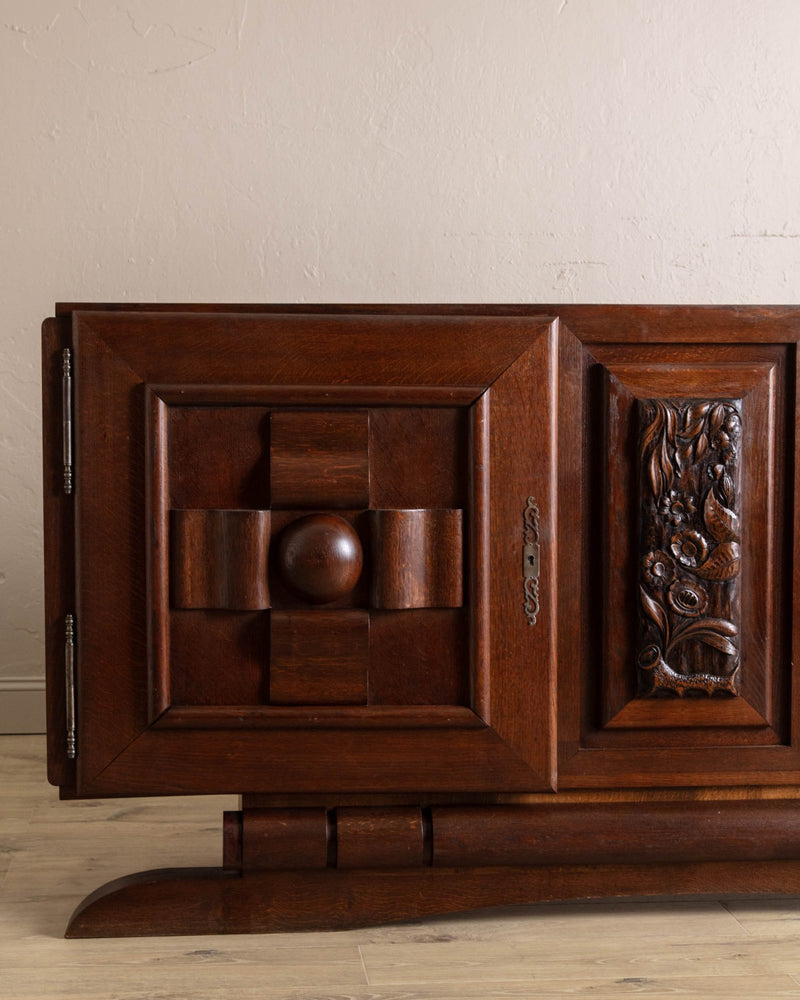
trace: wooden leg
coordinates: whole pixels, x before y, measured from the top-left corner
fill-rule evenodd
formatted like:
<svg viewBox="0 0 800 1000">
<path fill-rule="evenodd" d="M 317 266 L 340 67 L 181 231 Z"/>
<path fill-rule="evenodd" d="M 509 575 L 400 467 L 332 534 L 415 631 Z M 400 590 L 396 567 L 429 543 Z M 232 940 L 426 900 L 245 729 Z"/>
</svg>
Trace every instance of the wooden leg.
<svg viewBox="0 0 800 1000">
<path fill-rule="evenodd" d="M 497 806 L 344 808 L 250 809 L 224 815 L 224 867 L 148 871 L 111 882 L 88 897 L 71 916 L 67 937 L 237 933 L 341 929 L 503 905 L 592 898 L 670 895 L 800 893 L 800 817 L 795 803 L 760 803 L 755 807 L 713 802 L 695 805 L 701 821 L 687 829 L 679 804 L 591 807 L 509 807 Z"/>
</svg>

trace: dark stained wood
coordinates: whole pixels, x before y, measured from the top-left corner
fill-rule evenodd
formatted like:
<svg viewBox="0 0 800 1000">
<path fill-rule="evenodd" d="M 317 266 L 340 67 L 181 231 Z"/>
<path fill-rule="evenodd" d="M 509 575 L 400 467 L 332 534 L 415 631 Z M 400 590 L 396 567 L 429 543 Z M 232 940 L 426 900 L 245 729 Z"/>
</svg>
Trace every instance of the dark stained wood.
<svg viewBox="0 0 800 1000">
<path fill-rule="evenodd" d="M 638 658 L 640 689 L 644 695 L 672 694 L 682 697 L 690 692 L 740 694 L 740 595 L 741 535 L 747 526 L 741 524 L 741 400 L 639 400 L 640 504 L 640 597 Z"/>
<path fill-rule="evenodd" d="M 469 628 L 469 616 L 466 609 L 427 608 L 398 611 L 370 611 L 370 628 L 369 701 L 371 705 L 395 705 L 440 706 L 469 704 L 469 674 L 467 652 Z"/>
<path fill-rule="evenodd" d="M 172 606 L 179 609 L 202 608 L 236 610 L 261 610 L 270 606 L 267 572 L 270 531 L 270 512 L 262 510 L 172 510 L 170 520 L 170 535 Z"/>
<path fill-rule="evenodd" d="M 157 719 L 170 704 L 170 612 L 169 589 L 170 571 L 169 508 L 169 474 L 168 407 L 156 394 L 146 389 L 144 402 L 146 447 L 145 476 L 145 514 L 148 533 L 145 557 L 148 619 L 147 627 L 149 698 L 149 722 Z"/>
<path fill-rule="evenodd" d="M 268 675 L 270 651 L 270 616 L 268 612 L 230 612 L 200 609 L 196 610 L 173 610 L 170 616 L 170 663 L 166 713 L 174 706 L 214 708 L 261 706 L 268 700 Z"/>
<path fill-rule="evenodd" d="M 286 584 L 305 601 L 315 604 L 327 604 L 348 595 L 355 587 L 360 577 L 363 565 L 363 552 L 358 533 L 345 519 L 332 514 L 313 514 L 294 520 L 283 530 L 278 540 L 277 565 Z"/>
<path fill-rule="evenodd" d="M 692 864 L 596 865 L 539 866 L 528 868 L 420 868 L 416 869 L 285 872 L 251 872 L 239 877 L 222 869 L 169 869 L 141 873 L 108 883 L 81 903 L 71 918 L 65 935 L 70 938 L 155 935 L 289 932 L 354 928 L 495 906 L 604 897 L 635 898 L 663 895 L 687 897 L 749 893 L 786 895 L 800 893 L 800 861 L 741 861 Z"/>
<path fill-rule="evenodd" d="M 365 734 L 371 729 L 471 729 L 484 730 L 486 725 L 469 708 L 446 704 L 407 704 L 397 705 L 389 703 L 384 705 L 356 706 L 332 706 L 316 705 L 312 707 L 258 706 L 243 704 L 233 706 L 215 705 L 211 707 L 188 705 L 172 707 L 152 725 L 157 729 L 257 729 L 350 729 L 363 730 Z"/>
<path fill-rule="evenodd" d="M 763 432 L 754 434 L 752 429 L 776 426 L 774 368 L 781 355 L 770 348 L 728 347 L 723 355 L 721 348 L 669 347 L 659 350 L 616 346 L 594 349 L 603 365 L 607 441 L 598 445 L 606 454 L 608 544 L 614 558 L 609 558 L 606 585 L 606 638 L 604 656 L 607 682 L 602 710 L 604 719 L 612 719 L 636 693 L 635 679 L 627 667 L 636 660 L 636 628 L 631 617 L 641 606 L 636 507 L 633 499 L 638 493 L 639 462 L 636 453 L 636 398 L 683 393 L 690 399 L 703 387 L 722 396 L 745 396 L 743 453 L 749 456 L 751 474 L 744 472 L 744 506 L 764 512 L 743 539 L 743 598 L 741 639 L 743 659 L 748 665 L 742 688 L 743 698 L 764 716 L 766 712 L 766 661 L 773 630 L 765 611 L 769 587 L 763 575 L 769 562 L 764 557 L 771 547 L 766 537 L 772 530 L 773 493 L 781 489 L 774 472 L 774 451 Z M 706 708 L 707 726 L 714 726 L 714 707 Z M 654 702 L 654 713 L 663 712 L 665 707 Z M 755 619 L 760 623 L 757 630 L 749 625 Z"/>
<path fill-rule="evenodd" d="M 168 437 L 169 507 L 174 508 L 203 509 L 267 509 L 269 505 L 269 410 L 263 406 L 241 404 L 235 396 L 225 405 L 187 405 L 187 392 L 170 395 L 153 386 L 151 390 L 168 409 Z M 191 402 L 198 404 L 198 395 L 193 386 Z"/>
<path fill-rule="evenodd" d="M 645 342 L 660 339 L 665 343 L 697 339 L 697 330 L 702 328 L 706 342 L 727 342 L 734 338 L 744 342 L 795 343 L 800 322 L 800 306 L 784 304 L 748 305 L 599 305 L 554 303 L 548 304 L 380 304 L 319 304 L 121 303 L 56 303 L 56 316 L 67 316 L 77 311 L 238 314 L 242 313 L 303 315 L 458 316 L 528 317 L 558 316 L 585 343 L 602 343 L 610 341 L 609 330 L 614 330 L 614 339 L 624 342 Z"/>
<path fill-rule="evenodd" d="M 491 395 L 488 391 L 471 407 L 469 444 L 472 461 L 469 474 L 470 502 L 468 517 L 469 530 L 468 567 L 470 620 L 469 657 L 470 701 L 481 718 L 488 720 L 490 715 L 490 690 L 491 674 L 489 657 L 491 624 L 491 565 L 492 557 L 490 507 L 490 481 L 489 476 L 491 452 L 490 429 Z"/>
<path fill-rule="evenodd" d="M 350 750 L 334 749 L 339 730 L 303 732 L 293 721 L 282 744 L 271 739 L 275 730 L 257 702 L 255 661 L 225 662 L 221 648 L 212 659 L 201 654 L 182 664 L 155 653 L 150 644 L 157 630 L 147 628 L 149 608 L 162 606 L 163 573 L 142 578 L 143 534 L 148 502 L 155 512 L 152 483 L 141 470 L 142 454 L 163 468 L 162 438 L 148 441 L 143 414 L 148 396 L 187 412 L 175 424 L 182 459 L 202 458 L 202 422 L 192 388 L 217 384 L 240 411 L 234 390 L 240 384 L 248 401 L 254 382 L 276 383 L 285 410 L 291 386 L 338 386 L 337 406 L 345 403 L 344 388 L 353 385 L 360 401 L 382 381 L 393 409 L 405 404 L 401 389 L 407 385 L 409 405 L 431 388 L 444 422 L 426 419 L 408 444 L 398 443 L 407 469 L 416 443 L 430 428 L 442 428 L 445 451 L 457 465 L 465 456 L 467 420 L 452 407 L 441 407 L 444 398 L 475 398 L 550 326 L 535 319 L 412 318 L 319 316 L 231 316 L 209 322 L 195 314 L 100 314 L 90 311 L 73 316 L 79 366 L 83 372 L 80 421 L 84 467 L 95 483 L 109 482 L 114 501 L 102 503 L 99 492 L 85 502 L 83 552 L 113 571 L 114 586 L 104 586 L 97 575 L 81 574 L 84 608 L 89 610 L 91 645 L 81 663 L 80 682 L 86 693 L 78 726 L 88 728 L 78 771 L 80 793 L 89 796 L 124 787 L 152 752 L 146 774 L 154 789 L 168 792 L 181 785 L 205 792 L 212 785 L 266 792 L 286 758 L 307 759 L 321 738 L 326 747 L 303 782 L 306 792 L 317 777 L 347 793 L 364 788 L 370 768 L 402 787 L 430 788 L 445 771 L 462 787 L 479 792 L 498 782 L 508 791 L 542 787 L 544 769 L 524 763 L 551 754 L 550 733 L 522 725 L 518 732 L 527 749 L 521 758 L 513 742 L 477 728 L 454 726 L 449 747 L 438 715 L 435 727 L 426 725 L 427 706 L 439 697 L 463 705 L 470 686 L 462 636 L 469 635 L 471 625 L 436 619 L 424 630 L 435 643 L 422 651 L 419 639 L 406 638 L 398 645 L 416 660 L 400 664 L 401 684 L 386 683 L 393 653 L 378 642 L 377 682 L 369 697 L 400 699 L 407 690 L 419 710 L 414 753 L 405 744 L 406 728 L 384 730 L 378 739 L 354 741 Z M 251 441 L 235 460 L 236 476 L 225 473 L 225 495 L 245 496 L 263 464 L 265 415 L 256 408 L 234 423 Z M 495 683 L 496 690 L 514 691 L 520 705 L 530 706 L 528 671 L 502 657 L 490 657 L 488 669 L 500 679 L 507 672 L 511 687 Z M 227 735 L 248 729 L 259 750 L 260 768 L 224 747 Z M 293 610 L 298 605 L 272 565 L 269 578 L 272 609 Z M 170 481 L 170 491 L 181 490 L 179 511 L 194 509 L 203 484 L 196 478 Z M 201 729 L 170 728 L 169 715 L 184 708 L 203 720 Z M 451 489 L 452 475 L 422 474 L 426 496 Z M 362 583 L 331 607 L 365 607 L 366 573 Z M 113 699 L 109 682 L 122 640 L 124 660 Z M 224 463 L 220 436 L 211 419 L 214 462 Z M 273 534 L 280 530 L 292 512 L 272 509 Z M 340 510 L 360 534 L 358 513 Z M 217 636 L 239 634 L 227 625 L 214 630 Z M 431 665 L 432 683 L 415 683 Z M 168 733 L 173 742 L 168 758 L 161 754 Z M 468 498 L 468 483 L 462 468 L 457 475 Z M 234 638 L 229 651 L 239 656 L 241 639 Z M 300 769 L 284 769 L 279 785 Z M 223 664 L 236 680 L 225 684 Z M 242 694 L 248 698 L 245 705 L 230 704 Z M 171 466 L 170 413 L 167 446 Z M 181 688 L 188 702 L 174 701 Z M 394 429 L 411 426 L 398 418 Z M 110 478 L 99 470 L 114 465 Z M 188 613 L 174 607 L 169 616 Z M 382 628 L 386 640 L 394 629 Z"/>
<path fill-rule="evenodd" d="M 241 873 L 243 844 L 242 832 L 243 810 L 230 810 L 223 813 L 223 871 Z"/>
<path fill-rule="evenodd" d="M 352 807 L 337 808 L 336 813 L 337 843 L 336 864 L 339 869 L 420 867 L 425 863 L 425 843 L 422 810 L 418 807 L 397 806 L 380 809 Z"/>
<path fill-rule="evenodd" d="M 367 612 L 357 610 L 315 611 L 272 612 L 270 619 L 269 702 L 275 705 L 327 705 L 366 704 L 370 622 Z"/>
<path fill-rule="evenodd" d="M 587 572 L 602 568 L 599 587 L 596 575 L 584 601 L 588 622 L 592 608 L 602 606 L 602 617 L 594 623 L 595 646 L 603 633 L 602 658 L 585 652 L 578 686 L 567 690 L 566 670 L 562 669 L 560 706 L 562 742 L 559 787 L 630 783 L 640 786 L 657 783 L 678 784 L 682 772 L 687 783 L 703 783 L 703 771 L 747 773 L 771 746 L 777 751 L 787 740 L 787 661 L 777 605 L 786 602 L 787 584 L 780 554 L 784 546 L 784 457 L 779 442 L 785 438 L 786 376 L 791 369 L 784 347 L 733 344 L 714 348 L 696 345 L 636 346 L 614 343 L 592 346 L 593 375 L 601 390 L 593 397 L 587 392 L 587 408 L 594 416 L 587 438 L 593 451 L 584 462 L 584 481 L 596 485 L 594 510 L 584 514 L 594 546 L 584 558 Z M 740 699 L 702 699 L 679 705 L 679 699 L 638 699 L 635 665 L 641 574 L 638 530 L 639 460 L 637 446 L 636 399 L 697 399 L 702 389 L 713 398 L 742 398 L 742 518 L 757 510 L 756 520 L 742 536 L 740 636 L 744 670 Z M 574 657 L 562 661 L 575 667 L 581 661 Z"/>
<path fill-rule="evenodd" d="M 604 804 L 536 806 L 459 807 L 433 806 L 432 815 L 434 846 L 433 864 L 442 867 L 545 864 L 556 865 L 580 863 L 590 859 L 593 864 L 670 862 L 797 860 L 800 855 L 800 812 L 792 802 L 723 802 L 694 803 L 689 817 L 684 803 L 658 803 Z"/>
<path fill-rule="evenodd" d="M 402 407 L 393 411 L 395 417 L 407 408 L 464 408 L 469 406 L 480 396 L 484 387 L 480 385 L 382 385 L 318 384 L 312 385 L 270 384 L 199 384 L 194 382 L 189 385 L 181 383 L 168 384 L 154 383 L 150 389 L 171 406 L 196 410 L 209 407 L 228 407 L 279 408 L 289 406 L 319 406 L 328 409 L 333 406 L 385 408 Z M 391 438 L 397 436 L 390 431 Z"/>
<path fill-rule="evenodd" d="M 270 595 L 273 608 L 279 610 L 293 610 L 308 609 L 314 606 L 312 602 L 290 586 L 285 577 L 280 558 L 280 544 L 285 532 L 304 517 L 312 516 L 296 510 L 286 510 L 272 509 L 271 514 L 272 537 L 270 549 Z M 336 508 L 335 515 L 331 512 L 319 512 L 323 517 L 335 517 L 334 525 L 344 520 L 356 534 L 362 555 L 362 570 L 352 588 L 341 592 L 339 596 L 327 601 L 324 606 L 325 610 L 344 608 L 366 608 L 369 604 L 369 593 L 370 535 L 368 510 L 348 511 Z"/>
<path fill-rule="evenodd" d="M 74 318 L 72 332 L 76 388 L 74 423 L 76 464 L 74 504 L 76 532 L 76 576 L 78 727 L 77 792 L 81 792 L 108 763 L 124 751 L 147 728 L 152 700 L 147 690 L 149 667 L 146 555 L 146 477 L 142 466 L 146 450 L 146 398 L 139 375 L 101 341 L 84 332 Z"/>
<path fill-rule="evenodd" d="M 463 519 L 461 510 L 371 510 L 372 570 L 371 605 L 378 609 L 403 609 L 433 607 L 460 607 L 463 599 Z"/>
<path fill-rule="evenodd" d="M 800 580 L 800 477 L 796 418 L 800 311 L 797 307 L 477 306 L 112 306 L 63 306 L 43 328 L 44 447 L 49 774 L 64 797 L 244 792 L 244 816 L 225 818 L 223 869 L 143 874 L 96 893 L 75 915 L 70 934 L 185 933 L 337 927 L 501 903 L 600 895 L 726 891 L 800 891 L 800 829 L 794 815 L 800 775 L 800 685 L 796 676 L 799 619 L 793 612 Z M 739 593 L 727 608 L 705 588 L 714 619 L 734 622 L 741 667 L 737 697 L 644 697 L 637 687 L 641 565 L 654 544 L 671 548 L 672 535 L 639 537 L 640 472 L 650 461 L 637 450 L 637 409 L 650 400 L 675 409 L 741 400 L 741 441 L 735 502 L 694 481 L 697 495 L 711 491 L 741 522 Z M 261 553 L 263 531 L 235 546 L 194 544 L 185 558 L 168 528 L 169 510 L 180 519 L 268 516 L 273 540 L 301 514 L 341 516 L 359 538 L 364 564 L 357 583 L 319 612 L 287 584 L 275 543 Z M 252 560 L 268 571 L 270 611 L 169 607 L 168 595 L 205 573 L 252 593 Z M 70 342 L 75 350 L 75 495 L 61 496 L 59 353 Z M 78 766 L 64 755 L 63 616 L 78 615 Z M 458 531 L 427 530 L 447 556 L 432 558 L 397 526 L 441 516 L 459 516 Z M 708 658 L 698 645 L 679 670 L 720 674 L 721 641 Z M 447 572 L 450 607 L 414 607 L 420 593 Z M 327 643 L 312 614 L 337 619 L 344 640 Z M 686 488 L 682 480 L 657 491 L 656 508 Z M 530 517 L 535 506 L 539 564 L 534 582 Z M 371 532 L 370 520 L 392 522 L 396 532 Z M 249 866 L 290 865 L 292 871 L 247 871 Z"/>
<path fill-rule="evenodd" d="M 225 320 L 220 313 L 147 311 L 127 313 L 75 310 L 72 322 L 99 339 L 147 384 L 185 384 L 190 402 L 193 384 L 288 386 L 299 385 L 409 386 L 414 394 L 421 386 L 474 387 L 477 393 L 501 375 L 526 347 L 541 322 L 541 317 L 501 317 L 462 315 L 366 315 L 331 312 L 324 316 L 316 313 L 233 313 Z M 236 350 L 222 349 L 220 338 L 235 337 Z M 404 400 L 395 393 L 391 395 L 396 403 Z M 137 335 L 129 335 L 133 324 Z"/>
<path fill-rule="evenodd" d="M 147 728 L 116 760 L 79 790 L 82 797 L 114 797 L 128 795 L 229 793 L 234 786 L 254 793 L 371 792 L 378 788 L 421 794 L 446 787 L 467 792 L 526 791 L 542 786 L 539 777 L 490 727 L 474 724 L 470 715 L 462 725 L 463 710 L 456 707 L 433 713 L 433 725 L 427 725 L 429 706 L 419 706 L 394 729 L 391 706 L 385 720 L 371 708 L 345 707 L 348 711 L 365 713 L 365 725 L 358 726 L 357 716 L 341 726 L 325 724 L 325 716 L 299 709 L 300 716 L 287 716 L 288 725 L 262 724 L 270 719 L 269 710 L 242 714 L 237 707 L 211 706 L 206 714 L 209 726 L 155 724 Z M 192 719 L 203 713 L 197 706 L 187 715 Z M 311 723 L 298 727 L 296 719 L 308 719 L 310 713 Z"/>
<path fill-rule="evenodd" d="M 374 509 L 463 508 L 467 506 L 468 469 L 471 463 L 468 448 L 469 407 L 437 407 L 422 404 L 418 406 L 406 405 L 401 407 L 385 405 L 370 410 L 370 507 Z M 467 402 L 478 404 L 473 398 Z"/>
<path fill-rule="evenodd" d="M 311 508 L 319 507 L 352 509 L 369 506 L 369 415 L 367 411 L 276 411 L 272 412 L 270 422 L 270 485 L 272 506 Z"/>
<path fill-rule="evenodd" d="M 318 808 L 271 810 L 248 809 L 243 811 L 241 824 L 242 838 L 242 870 L 246 872 L 258 870 L 300 870 L 326 868 L 328 861 L 328 847 L 330 835 L 327 810 Z"/>
<path fill-rule="evenodd" d="M 490 623 L 487 652 L 491 670 L 487 723 L 536 772 L 538 786 L 556 788 L 556 653 L 557 619 L 556 563 L 557 551 L 557 448 L 555 411 L 557 399 L 557 325 L 544 324 L 517 360 L 494 382 L 488 394 L 489 420 L 488 519 L 491 542 L 489 575 Z M 539 614 L 535 625 L 531 625 L 525 611 L 527 596 L 524 573 L 525 511 L 531 496 L 541 509 L 540 532 Z"/>
</svg>

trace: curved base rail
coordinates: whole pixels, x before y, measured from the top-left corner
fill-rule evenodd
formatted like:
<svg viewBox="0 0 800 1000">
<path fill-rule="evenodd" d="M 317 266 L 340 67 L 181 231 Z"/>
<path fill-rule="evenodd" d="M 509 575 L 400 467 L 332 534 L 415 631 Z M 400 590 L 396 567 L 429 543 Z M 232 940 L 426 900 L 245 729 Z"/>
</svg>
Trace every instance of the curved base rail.
<svg viewBox="0 0 800 1000">
<path fill-rule="evenodd" d="M 232 872 L 222 868 L 154 870 L 117 879 L 98 889 L 80 904 L 68 922 L 67 938 L 285 932 L 343 929 L 506 905 L 611 897 L 800 894 L 800 861 L 768 861 L 630 865 L 575 865 L 551 867 L 434 868 L 344 871 L 340 870 Z"/>
</svg>

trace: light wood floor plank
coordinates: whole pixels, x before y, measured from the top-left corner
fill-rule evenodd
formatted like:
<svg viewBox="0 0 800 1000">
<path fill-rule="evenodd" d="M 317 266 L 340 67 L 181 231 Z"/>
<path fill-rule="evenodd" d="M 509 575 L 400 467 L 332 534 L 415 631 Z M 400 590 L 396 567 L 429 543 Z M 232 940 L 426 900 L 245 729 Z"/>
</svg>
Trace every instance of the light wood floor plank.
<svg viewBox="0 0 800 1000">
<path fill-rule="evenodd" d="M 535 982 L 557 979 L 566 967 L 576 978 L 602 981 L 707 975 L 712 976 L 762 976 L 777 973 L 790 974 L 794 969 L 772 965 L 746 940 L 696 944 L 689 936 L 680 941 L 673 939 L 654 948 L 641 941 L 614 940 L 595 934 L 591 938 L 581 937 L 582 947 L 577 952 L 574 937 L 550 938 L 542 942 L 534 935 L 527 945 L 492 942 L 453 942 L 425 945 L 365 945 L 362 950 L 370 984 L 381 985 L 426 982 L 493 982 L 500 968 L 504 980 Z"/>
<path fill-rule="evenodd" d="M 81 898 L 104 882 L 123 874 L 156 867 L 220 864 L 222 810 L 236 807 L 236 797 L 61 802 L 45 781 L 44 744 L 42 737 L 0 737 L 0 997 L 4 1000 L 196 1000 L 520 1000 L 647 998 L 651 1000 L 777 1000 L 800 997 L 800 903 L 795 900 L 600 902 L 564 905 L 519 907 L 334 933 L 67 941 L 62 936 L 67 919 Z"/>
</svg>

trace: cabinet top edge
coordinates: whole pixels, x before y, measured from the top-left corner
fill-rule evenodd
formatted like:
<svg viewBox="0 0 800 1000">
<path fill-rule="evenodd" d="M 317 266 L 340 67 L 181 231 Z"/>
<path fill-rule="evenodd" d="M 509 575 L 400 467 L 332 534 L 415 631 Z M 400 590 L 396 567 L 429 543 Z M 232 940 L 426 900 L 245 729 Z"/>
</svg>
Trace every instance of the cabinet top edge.
<svg viewBox="0 0 800 1000">
<path fill-rule="evenodd" d="M 656 315 L 667 313 L 676 315 L 688 311 L 720 314 L 774 316 L 785 317 L 795 315 L 800 316 L 800 304 L 669 304 L 527 303 L 249 303 L 210 303 L 188 302 L 179 303 L 115 302 L 91 302 L 57 301 L 55 305 L 55 316 L 63 316 L 80 311 L 256 313 L 354 313 L 452 315 L 516 315 L 527 316 L 568 313 L 572 315 L 618 315 L 628 312 Z"/>
</svg>

